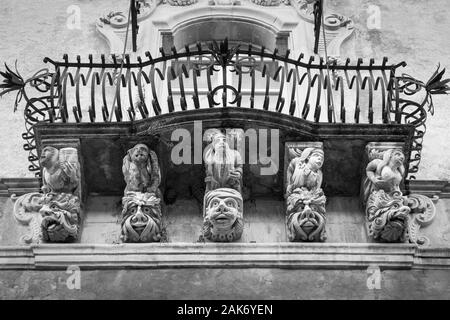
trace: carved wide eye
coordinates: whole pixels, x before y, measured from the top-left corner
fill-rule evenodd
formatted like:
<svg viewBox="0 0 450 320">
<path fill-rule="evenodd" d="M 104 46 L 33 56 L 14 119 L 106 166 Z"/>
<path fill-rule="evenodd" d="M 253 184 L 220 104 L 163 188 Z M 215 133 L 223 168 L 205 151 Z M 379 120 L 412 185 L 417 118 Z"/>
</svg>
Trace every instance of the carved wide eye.
<svg viewBox="0 0 450 320">
<path fill-rule="evenodd" d="M 235 208 L 236 206 L 235 207 L 235 202 L 230 200 L 229 199 L 226 203 L 226 206 Z"/>
<path fill-rule="evenodd" d="M 214 200 L 212 204 L 213 207 L 217 207 L 219 205 L 219 201 L 218 200 Z"/>
<path fill-rule="evenodd" d="M 142 208 L 144 213 L 146 214 L 150 214 L 151 212 L 151 208 L 149 207 L 144 207 Z"/>
<path fill-rule="evenodd" d="M 137 210 L 136 207 L 132 207 L 134 208 L 131 208 L 129 212 L 131 213 L 129 214 L 135 214 Z"/>
<path fill-rule="evenodd" d="M 51 204 L 50 207 L 52 209 L 57 209 L 58 208 L 56 204 Z"/>
</svg>

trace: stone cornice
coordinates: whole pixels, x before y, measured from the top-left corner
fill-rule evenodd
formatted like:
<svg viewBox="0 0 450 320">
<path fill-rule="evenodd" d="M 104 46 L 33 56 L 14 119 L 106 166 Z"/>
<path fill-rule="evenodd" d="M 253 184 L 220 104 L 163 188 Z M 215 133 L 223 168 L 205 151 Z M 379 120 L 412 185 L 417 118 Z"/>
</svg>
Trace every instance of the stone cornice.
<svg viewBox="0 0 450 320">
<path fill-rule="evenodd" d="M 71 265 L 75 265 L 85 269 L 138 268 L 220 268 L 226 267 L 253 268 L 298 268 L 309 269 L 313 268 L 340 269 L 364 269 L 370 266 L 377 266 L 384 270 L 389 269 L 450 269 L 450 249 L 418 249 L 415 245 L 401 244 L 386 245 L 382 244 L 308 244 L 290 243 L 268 244 L 195 244 L 181 243 L 177 244 L 162 243 L 158 244 L 130 244 L 108 245 L 70 244 L 35 245 L 24 247 L 0 247 L 0 269 L 64 269 Z"/>
<path fill-rule="evenodd" d="M 38 192 L 40 191 L 40 180 L 37 178 L 0 178 L 0 196 L 10 196 L 14 194 L 19 196 L 27 193 Z"/>
<path fill-rule="evenodd" d="M 424 195 L 430 197 L 434 197 L 436 196 L 442 199 L 450 198 L 450 182 L 441 180 L 407 180 L 405 183 L 406 186 L 411 193 L 415 193 Z"/>
</svg>

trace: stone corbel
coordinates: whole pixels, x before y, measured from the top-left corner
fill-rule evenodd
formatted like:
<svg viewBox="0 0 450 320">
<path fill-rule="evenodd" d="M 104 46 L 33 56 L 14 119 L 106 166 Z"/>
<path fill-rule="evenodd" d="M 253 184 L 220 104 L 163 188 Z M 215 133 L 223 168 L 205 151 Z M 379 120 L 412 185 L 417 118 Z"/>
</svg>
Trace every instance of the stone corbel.
<svg viewBox="0 0 450 320">
<path fill-rule="evenodd" d="M 323 144 L 320 142 L 290 142 L 285 144 L 285 170 L 284 174 L 285 178 L 286 219 L 289 241 L 321 242 L 326 240 L 326 211 L 325 206 L 326 202 L 326 198 L 321 188 L 323 177 L 321 169 L 324 161 Z"/>
<path fill-rule="evenodd" d="M 121 238 L 123 242 L 157 242 L 161 241 L 164 232 L 162 224 L 162 197 L 159 188 L 161 177 L 160 169 L 157 156 L 155 152 L 149 149 L 147 145 L 139 143 L 129 150 L 123 159 L 123 164 L 122 169 L 126 185 L 122 202 L 123 207 L 121 219 Z"/>
<path fill-rule="evenodd" d="M 361 185 L 361 201 L 365 211 L 369 237 L 375 242 L 410 242 L 422 246 L 427 246 L 431 243 L 428 238 L 419 234 L 419 228 L 430 225 L 434 218 L 436 210 L 433 201 L 437 201 L 437 197 L 431 199 L 423 195 L 413 194 L 405 196 L 402 191 L 403 181 L 405 173 L 405 156 L 403 152 L 404 143 L 369 143 L 366 148 L 367 161 L 364 165 L 365 171 Z"/>
<path fill-rule="evenodd" d="M 240 239 L 242 235 L 244 226 L 243 213 L 242 181 L 243 169 L 243 163 L 239 147 L 241 143 L 242 136 L 239 134 L 239 130 L 228 129 L 225 133 L 217 129 L 210 129 L 204 136 L 209 143 L 203 153 L 206 172 L 206 190 L 203 203 L 203 238 L 215 242 L 232 242 Z"/>
<path fill-rule="evenodd" d="M 83 192 L 82 183 L 81 167 L 79 157 L 79 149 L 71 146 L 57 147 L 43 143 L 39 161 L 42 169 L 42 192 L 29 193 L 18 197 L 12 196 L 13 201 L 15 201 L 13 213 L 15 218 L 19 223 L 28 227 L 29 233 L 21 237 L 21 241 L 25 243 L 56 242 L 73 242 L 78 240 L 80 233 L 82 218 L 82 210 L 81 205 Z"/>
</svg>

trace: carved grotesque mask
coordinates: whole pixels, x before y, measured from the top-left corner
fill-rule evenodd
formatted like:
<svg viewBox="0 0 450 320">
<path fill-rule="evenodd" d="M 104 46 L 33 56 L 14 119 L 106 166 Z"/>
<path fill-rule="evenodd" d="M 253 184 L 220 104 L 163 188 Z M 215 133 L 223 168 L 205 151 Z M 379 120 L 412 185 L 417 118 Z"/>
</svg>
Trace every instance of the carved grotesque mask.
<svg viewBox="0 0 450 320">
<path fill-rule="evenodd" d="M 368 200 L 367 209 L 369 228 L 369 234 L 376 240 L 384 242 L 404 242 L 407 236 L 407 232 L 409 215 L 411 210 L 408 206 L 404 205 L 404 198 L 402 197 L 400 192 L 386 193 L 382 190 L 372 193 Z"/>
<path fill-rule="evenodd" d="M 51 242 L 68 242 L 77 239 L 79 228 L 78 226 L 80 210 L 80 202 L 77 196 L 62 193 L 60 194 L 48 194 L 43 200 L 44 203 L 39 212 L 42 217 L 42 221 L 41 226 L 44 240 Z"/>
<path fill-rule="evenodd" d="M 242 202 L 242 197 L 236 190 L 227 188 L 221 188 L 208 192 L 205 196 L 204 231 L 204 236 L 211 241 L 222 242 L 230 242 L 238 239 L 241 237 L 243 229 Z"/>
<path fill-rule="evenodd" d="M 160 240 L 161 236 L 161 217 L 160 200 L 154 194 L 134 192 L 130 192 L 123 198 L 122 227 L 122 237 L 124 242 L 155 242 Z"/>
<path fill-rule="evenodd" d="M 293 194 L 288 199 L 288 221 L 289 237 L 290 241 L 325 241 L 325 197 L 320 197 L 313 199 L 308 196 L 306 197 L 299 194 Z"/>
</svg>

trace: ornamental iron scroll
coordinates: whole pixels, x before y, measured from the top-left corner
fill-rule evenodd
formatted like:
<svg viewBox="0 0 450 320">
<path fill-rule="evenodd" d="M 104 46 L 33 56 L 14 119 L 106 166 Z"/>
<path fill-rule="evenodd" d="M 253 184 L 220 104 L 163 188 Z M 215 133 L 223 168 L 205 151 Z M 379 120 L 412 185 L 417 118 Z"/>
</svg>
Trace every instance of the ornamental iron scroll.
<svg viewBox="0 0 450 320">
<path fill-rule="evenodd" d="M 107 62 L 105 55 L 101 56 L 100 62 L 94 62 L 92 55 L 83 63 L 79 55 L 72 63 L 65 54 L 62 61 L 55 61 L 45 57 L 44 62 L 51 64 L 55 70 L 43 69 L 27 80 L 8 67 L 0 75 L 4 78 L 0 88 L 0 96 L 16 90 L 17 94 L 15 109 L 23 96 L 26 100 L 25 113 L 26 132 L 22 135 L 26 141 L 25 150 L 29 151 L 30 170 L 39 175 L 39 167 L 34 138 L 33 125 L 39 122 L 77 122 L 108 122 L 112 112 L 112 121 L 118 122 L 145 119 L 155 115 L 205 107 L 248 107 L 283 113 L 318 123 L 347 123 L 352 116 L 352 122 L 372 124 L 376 123 L 413 125 L 415 129 L 406 175 L 417 173 L 421 156 L 427 111 L 434 113 L 432 95 L 449 93 L 448 80 L 443 80 L 445 70 L 437 70 L 426 84 L 405 74 L 397 76 L 396 71 L 406 63 L 389 65 L 387 57 L 378 65 L 373 58 L 367 64 L 360 58 L 354 65 L 349 58 L 342 64 L 336 60 L 327 63 L 322 59 L 315 63 L 316 57 L 307 58 L 302 54 L 293 59 L 289 50 L 283 55 L 278 54 L 278 50 L 269 53 L 264 47 L 256 49 L 251 45 L 230 46 L 227 40 L 219 43 L 213 42 L 206 46 L 201 43 L 178 50 L 173 46 L 170 53 L 161 48 L 159 57 L 154 57 L 147 51 L 145 60 L 138 56 L 136 62 L 132 62 L 129 55 L 125 55 L 122 74 L 118 80 L 118 71 L 122 65 L 115 55 L 111 56 L 112 62 Z M 112 108 L 109 97 L 111 91 L 117 94 L 117 104 Z M 426 98 L 422 101 L 416 102 L 421 91 L 425 92 Z M 206 82 L 206 89 L 199 86 L 199 80 Z M 257 87 L 257 82 L 264 83 L 262 88 Z M 33 95 L 27 91 L 32 89 L 36 91 Z M 213 76 L 218 78 L 218 83 L 214 83 Z M 262 98 L 261 103 L 257 102 L 258 97 Z M 230 73 L 235 78 L 231 82 Z M 363 106 L 361 101 L 368 101 Z M 327 73 L 327 66 L 331 72 Z"/>
</svg>

